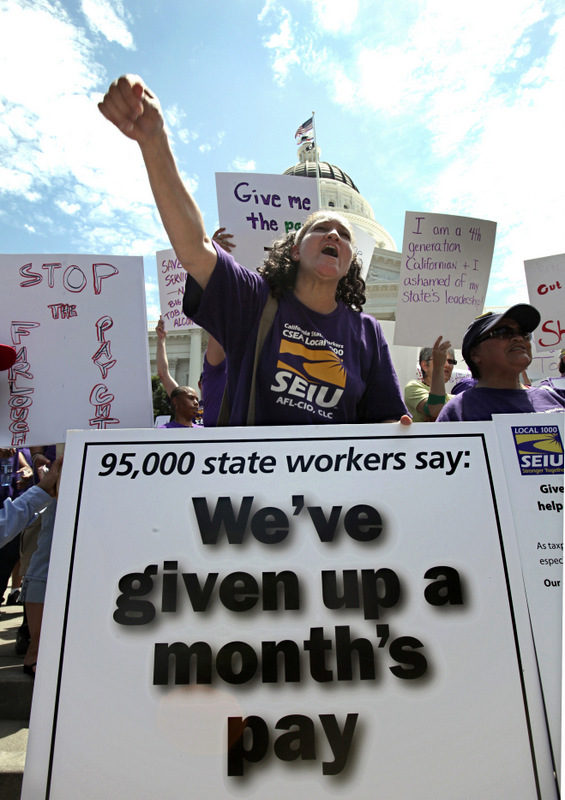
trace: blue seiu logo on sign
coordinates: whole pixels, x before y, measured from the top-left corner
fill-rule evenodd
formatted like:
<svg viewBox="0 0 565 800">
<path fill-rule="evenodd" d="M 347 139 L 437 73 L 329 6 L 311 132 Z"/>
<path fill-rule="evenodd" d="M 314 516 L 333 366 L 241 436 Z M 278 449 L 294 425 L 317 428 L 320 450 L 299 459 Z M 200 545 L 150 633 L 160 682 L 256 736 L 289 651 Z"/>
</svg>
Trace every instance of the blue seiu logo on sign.
<svg viewBox="0 0 565 800">
<path fill-rule="evenodd" d="M 522 475 L 550 475 L 563 474 L 564 468 L 564 451 L 559 428 L 551 425 L 537 425 L 535 426 L 512 426 L 512 431 L 521 472 Z"/>
</svg>

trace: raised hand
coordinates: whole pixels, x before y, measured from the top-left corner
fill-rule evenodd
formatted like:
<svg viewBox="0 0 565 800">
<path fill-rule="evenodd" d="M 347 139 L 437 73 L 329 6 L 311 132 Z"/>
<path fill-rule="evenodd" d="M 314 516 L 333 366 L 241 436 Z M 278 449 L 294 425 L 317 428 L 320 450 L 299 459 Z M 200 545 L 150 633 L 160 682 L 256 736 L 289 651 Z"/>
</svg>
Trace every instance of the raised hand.
<svg viewBox="0 0 565 800">
<path fill-rule="evenodd" d="M 98 107 L 103 116 L 111 122 L 125 135 L 141 144 L 148 141 L 154 136 L 162 131 L 164 127 L 163 117 L 158 99 L 148 88 L 139 76 L 133 75 L 127 75 L 121 77 L 112 83 Z"/>
</svg>

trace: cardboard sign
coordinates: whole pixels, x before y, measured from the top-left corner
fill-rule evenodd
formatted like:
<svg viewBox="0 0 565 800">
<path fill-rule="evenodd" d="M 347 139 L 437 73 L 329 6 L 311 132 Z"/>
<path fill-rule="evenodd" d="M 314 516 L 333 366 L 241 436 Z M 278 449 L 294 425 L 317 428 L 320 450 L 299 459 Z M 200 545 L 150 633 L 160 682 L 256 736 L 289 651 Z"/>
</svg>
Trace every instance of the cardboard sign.
<svg viewBox="0 0 565 800">
<path fill-rule="evenodd" d="M 538 355 L 553 350 L 565 348 L 565 254 L 524 261 L 530 303 L 537 308 L 541 315 L 541 321 L 533 336 L 533 342 Z"/>
<path fill-rule="evenodd" d="M 66 429 L 152 426 L 152 415 L 143 262 L 141 258 L 100 255 L 0 255 L 2 290 L 0 294 L 0 341 L 17 348 L 17 360 L 13 367 L 0 375 L 0 444 L 16 446 L 40 445 L 65 441 Z"/>
<path fill-rule="evenodd" d="M 399 288 L 394 344 L 423 346 L 432 343 L 441 335 L 455 347 L 459 347 L 468 324 L 483 311 L 494 247 L 496 223 L 484 220 L 442 214 L 406 212 L 402 257 L 399 279 Z"/>
<path fill-rule="evenodd" d="M 490 476 L 501 471 L 492 423 L 446 423 L 412 434 L 398 425 L 210 429 L 190 431 L 73 432 L 67 446 L 54 538 L 22 798 L 181 797 L 223 798 L 373 796 L 443 800 L 464 797 L 556 798 L 556 792 L 517 551 L 513 537 L 500 534 L 513 521 L 505 493 L 495 496 Z M 469 506 L 470 498 L 481 499 L 453 525 L 451 510 Z"/>
<path fill-rule="evenodd" d="M 156 256 L 161 315 L 164 321 L 166 331 L 178 331 L 186 329 L 200 327 L 184 314 L 182 306 L 187 274 L 185 270 L 179 262 L 173 249 L 157 251 Z"/>
<path fill-rule="evenodd" d="M 494 415 L 493 420 L 498 436 L 510 496 L 525 585 L 554 756 L 558 771 L 561 751 L 561 697 L 562 671 L 561 658 L 563 549 L 564 467 L 565 414 L 540 414 Z"/>
<path fill-rule="evenodd" d="M 257 269 L 263 262 L 266 254 L 275 240 L 283 238 L 290 232 L 299 229 L 306 218 L 318 208 L 316 180 L 294 176 L 237 172 L 239 173 L 216 173 L 216 185 L 220 225 L 233 235 L 236 248 L 232 254 L 237 262 L 251 269 Z"/>
</svg>

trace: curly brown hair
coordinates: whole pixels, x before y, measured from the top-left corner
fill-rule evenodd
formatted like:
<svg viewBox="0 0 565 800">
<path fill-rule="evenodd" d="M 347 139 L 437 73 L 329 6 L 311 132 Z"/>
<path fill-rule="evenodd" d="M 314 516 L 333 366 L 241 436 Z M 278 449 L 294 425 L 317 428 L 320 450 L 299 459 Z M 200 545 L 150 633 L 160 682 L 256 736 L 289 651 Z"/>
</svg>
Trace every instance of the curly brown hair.
<svg viewBox="0 0 565 800">
<path fill-rule="evenodd" d="M 284 239 L 278 240 L 274 243 L 262 266 L 258 268 L 258 272 L 263 276 L 269 285 L 271 293 L 276 299 L 280 299 L 284 292 L 294 288 L 300 263 L 292 258 L 291 253 L 295 244 L 299 244 L 306 232 L 320 216 L 326 216 L 325 212 L 317 212 L 308 218 L 299 232 L 291 232 Z M 354 310 L 360 311 L 366 301 L 365 290 L 365 281 L 361 278 L 362 264 L 360 253 L 354 249 L 354 255 L 348 271 L 338 282 L 335 297 L 336 301 L 340 300 L 346 305 Z"/>
</svg>

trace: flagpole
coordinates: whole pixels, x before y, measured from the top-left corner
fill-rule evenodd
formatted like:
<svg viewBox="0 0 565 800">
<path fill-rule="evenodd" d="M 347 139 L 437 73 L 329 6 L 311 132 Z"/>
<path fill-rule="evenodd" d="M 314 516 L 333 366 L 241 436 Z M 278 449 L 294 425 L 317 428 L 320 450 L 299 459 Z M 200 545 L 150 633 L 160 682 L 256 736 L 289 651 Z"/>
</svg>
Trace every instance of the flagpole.
<svg viewBox="0 0 565 800">
<path fill-rule="evenodd" d="M 319 164 L 318 151 L 317 138 L 315 124 L 315 113 L 316 112 L 312 111 L 312 123 L 314 138 L 315 161 L 316 171 L 316 184 L 317 192 L 318 208 L 321 209 L 321 190 L 320 185 Z"/>
</svg>

